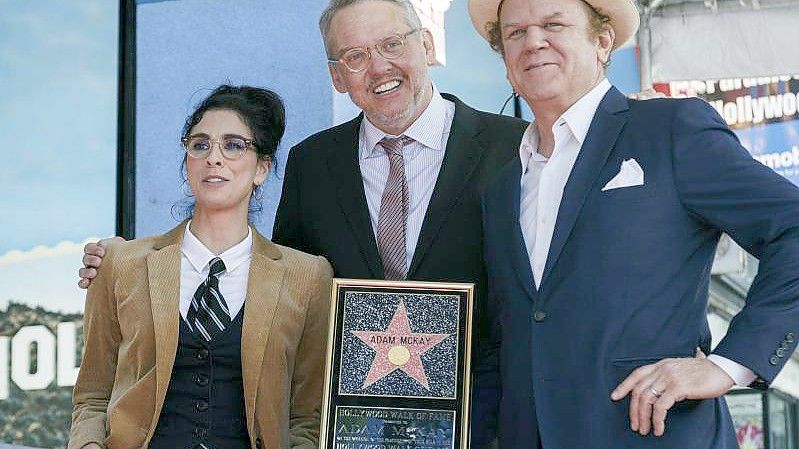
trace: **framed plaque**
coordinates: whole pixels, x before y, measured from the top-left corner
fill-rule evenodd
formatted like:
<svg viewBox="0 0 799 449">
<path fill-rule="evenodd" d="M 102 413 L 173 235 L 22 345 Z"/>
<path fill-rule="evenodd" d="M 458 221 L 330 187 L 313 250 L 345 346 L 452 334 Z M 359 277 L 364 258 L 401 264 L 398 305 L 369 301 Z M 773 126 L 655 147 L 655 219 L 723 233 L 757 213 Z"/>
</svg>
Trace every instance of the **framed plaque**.
<svg viewBox="0 0 799 449">
<path fill-rule="evenodd" d="M 466 449 L 468 445 L 470 390 L 470 354 L 473 284 L 403 281 L 334 279 L 325 378 L 325 386 L 320 439 L 321 449 Z"/>
</svg>

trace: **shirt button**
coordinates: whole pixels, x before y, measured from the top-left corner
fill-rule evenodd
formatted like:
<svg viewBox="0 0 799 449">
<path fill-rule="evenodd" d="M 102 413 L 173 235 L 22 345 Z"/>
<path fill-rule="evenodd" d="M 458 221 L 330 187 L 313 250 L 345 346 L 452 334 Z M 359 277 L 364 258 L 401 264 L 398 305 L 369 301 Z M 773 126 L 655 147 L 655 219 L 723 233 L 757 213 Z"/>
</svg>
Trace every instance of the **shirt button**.
<svg viewBox="0 0 799 449">
<path fill-rule="evenodd" d="M 786 334 L 786 338 L 785 339 L 790 343 L 792 343 L 793 342 L 795 338 L 795 334 L 792 332 L 788 332 L 790 333 Z"/>
<path fill-rule="evenodd" d="M 775 352 L 775 353 L 779 358 L 783 358 L 785 354 L 784 353 L 784 349 L 782 348 L 778 348 Z"/>
<path fill-rule="evenodd" d="M 779 360 L 777 356 L 772 356 L 769 361 L 770 364 L 776 366 L 779 362 Z"/>
<path fill-rule="evenodd" d="M 547 315 L 547 313 L 541 310 L 538 310 L 534 312 L 533 317 L 534 321 L 538 322 L 542 322 L 546 319 Z"/>
<path fill-rule="evenodd" d="M 195 410 L 199 412 L 204 412 L 208 410 L 208 403 L 203 400 L 199 400 L 195 402 Z"/>
<path fill-rule="evenodd" d="M 202 348 L 198 350 L 196 354 L 196 358 L 200 360 L 205 360 L 209 357 L 209 352 L 207 348 Z"/>
</svg>

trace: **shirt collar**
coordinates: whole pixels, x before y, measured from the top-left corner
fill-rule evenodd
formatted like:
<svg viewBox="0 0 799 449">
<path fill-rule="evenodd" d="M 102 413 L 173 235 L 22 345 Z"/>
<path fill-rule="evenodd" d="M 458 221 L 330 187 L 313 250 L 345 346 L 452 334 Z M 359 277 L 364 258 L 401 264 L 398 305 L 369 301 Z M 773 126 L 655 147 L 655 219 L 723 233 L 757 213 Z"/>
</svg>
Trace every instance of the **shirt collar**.
<svg viewBox="0 0 799 449">
<path fill-rule="evenodd" d="M 590 125 L 602 99 L 612 86 L 605 77 L 598 85 L 593 88 L 562 114 L 560 118 L 553 123 L 553 133 L 557 134 L 556 127 L 566 124 L 581 148 L 587 135 Z M 545 162 L 549 160 L 538 152 L 539 134 L 534 120 L 527 128 L 523 136 L 519 152 L 522 169 L 522 173 L 526 173 L 531 162 Z"/>
<path fill-rule="evenodd" d="M 445 130 L 447 122 L 446 102 L 433 83 L 433 94 L 430 102 L 419 118 L 408 127 L 403 134 L 428 148 L 440 151 L 445 150 L 442 146 L 442 136 Z M 360 133 L 363 145 L 361 146 L 360 157 L 362 159 L 378 156 L 384 153 L 377 148 L 379 142 L 385 137 L 397 137 L 385 133 L 372 124 L 367 117 L 363 118 Z"/>
<path fill-rule="evenodd" d="M 611 85 L 605 77 L 601 82 L 582 97 L 566 111 L 562 115 L 552 127 L 557 126 L 561 121 L 565 122 L 580 145 L 581 147 L 589 130 L 590 125 L 602 99 L 611 87 Z"/>
<path fill-rule="evenodd" d="M 181 251 L 191 265 L 197 272 L 201 273 L 208 268 L 209 263 L 214 257 L 218 257 L 222 259 L 226 268 L 226 272 L 232 272 L 251 257 L 251 253 L 253 241 L 252 230 L 248 225 L 248 234 L 243 240 L 217 256 L 212 253 L 190 230 L 190 225 L 191 221 L 185 226 L 185 232 L 181 247 Z"/>
<path fill-rule="evenodd" d="M 529 165 L 531 162 L 546 162 L 548 159 L 537 151 L 539 140 L 539 134 L 534 121 L 528 125 L 528 126 L 523 135 L 519 151 L 519 155 L 522 167 L 522 174 L 526 173 Z"/>
</svg>

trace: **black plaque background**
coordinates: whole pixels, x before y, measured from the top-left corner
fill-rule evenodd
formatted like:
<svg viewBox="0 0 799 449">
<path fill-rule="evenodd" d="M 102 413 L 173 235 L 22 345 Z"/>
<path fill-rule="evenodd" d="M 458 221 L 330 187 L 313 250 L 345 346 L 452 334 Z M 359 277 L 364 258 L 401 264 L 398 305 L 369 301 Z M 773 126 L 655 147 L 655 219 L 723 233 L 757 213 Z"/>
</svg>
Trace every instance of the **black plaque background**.
<svg viewBox="0 0 799 449">
<path fill-rule="evenodd" d="M 384 293 L 371 291 L 367 294 L 346 290 L 338 307 L 343 308 L 341 343 L 339 355 L 342 372 L 351 373 L 365 357 L 369 360 L 360 373 L 362 379 L 356 376 L 341 379 L 338 393 L 343 395 L 402 396 L 453 399 L 458 395 L 457 374 L 455 368 L 459 362 L 457 346 L 461 298 L 457 293 L 431 294 L 421 292 L 410 295 L 399 292 Z M 357 330 L 379 332 L 387 329 L 398 311 L 400 300 L 404 300 L 406 311 L 411 328 L 426 333 L 449 335 L 420 355 L 429 384 L 427 389 L 402 370 L 396 370 L 366 388 L 361 388 L 359 384 L 366 380 L 367 373 L 375 359 L 375 351 L 355 335 L 353 325 L 357 326 Z M 394 388 L 405 390 L 406 394 L 387 391 Z M 390 301 L 392 305 L 386 308 L 385 304 Z M 359 309 L 360 305 L 372 310 Z M 439 372 L 452 374 L 440 376 Z M 450 359 L 446 354 L 453 354 Z"/>
<path fill-rule="evenodd" d="M 468 413 L 469 397 L 470 391 L 463 386 L 468 372 L 468 340 L 471 336 L 470 309 L 471 305 L 470 284 L 462 284 L 463 290 L 436 288 L 431 284 L 409 281 L 407 287 L 397 287 L 405 283 L 385 281 L 387 285 L 381 286 L 382 281 L 362 281 L 379 285 L 361 286 L 339 285 L 335 299 L 335 312 L 331 316 L 333 329 L 331 354 L 327 354 L 328 362 L 327 372 L 330 376 L 326 390 L 328 396 L 323 414 L 327 416 L 325 438 L 319 445 L 323 448 L 334 449 L 336 406 L 400 408 L 440 410 L 449 410 L 455 412 L 454 448 L 467 448 L 467 441 L 463 440 L 464 431 L 463 426 L 469 424 L 464 418 L 464 413 Z M 339 395 L 340 356 L 342 342 L 343 306 L 344 295 L 348 292 L 373 292 L 407 294 L 444 294 L 460 297 L 460 303 L 458 333 L 458 361 L 456 383 L 457 399 L 443 399 L 363 396 L 357 395 Z"/>
<path fill-rule="evenodd" d="M 410 409 L 381 409 L 358 407 L 354 410 L 388 415 L 395 414 L 408 416 L 382 416 L 374 418 L 363 416 L 354 417 L 336 416 L 335 425 L 337 431 L 333 433 L 335 448 L 341 448 L 341 445 L 371 448 L 378 444 L 390 447 L 397 447 L 407 443 L 409 447 L 417 449 L 453 449 L 455 441 L 454 431 L 456 422 L 455 412 L 451 410 L 441 411 Z M 338 433 L 340 426 L 350 426 L 345 433 Z M 419 412 L 437 416 L 433 417 L 418 417 Z M 348 408 L 339 406 L 337 412 L 343 411 Z M 339 442 L 342 438 L 346 440 Z"/>
</svg>

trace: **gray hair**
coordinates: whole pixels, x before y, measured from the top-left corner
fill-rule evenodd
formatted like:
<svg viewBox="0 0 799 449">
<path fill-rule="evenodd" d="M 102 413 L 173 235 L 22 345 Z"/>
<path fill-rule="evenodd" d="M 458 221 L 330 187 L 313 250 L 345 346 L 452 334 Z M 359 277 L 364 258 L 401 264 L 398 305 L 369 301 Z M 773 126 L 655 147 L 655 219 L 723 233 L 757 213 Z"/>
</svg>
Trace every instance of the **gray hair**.
<svg viewBox="0 0 799 449">
<path fill-rule="evenodd" d="M 332 58 L 329 37 L 330 26 L 334 16 L 341 10 L 349 6 L 370 1 L 383 1 L 389 3 L 394 4 L 403 9 L 405 22 L 413 29 L 422 28 L 420 20 L 413 6 L 409 0 L 330 0 L 328 5 L 321 14 L 319 21 L 319 26 L 320 30 L 328 56 Z"/>
</svg>

